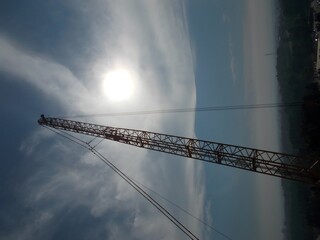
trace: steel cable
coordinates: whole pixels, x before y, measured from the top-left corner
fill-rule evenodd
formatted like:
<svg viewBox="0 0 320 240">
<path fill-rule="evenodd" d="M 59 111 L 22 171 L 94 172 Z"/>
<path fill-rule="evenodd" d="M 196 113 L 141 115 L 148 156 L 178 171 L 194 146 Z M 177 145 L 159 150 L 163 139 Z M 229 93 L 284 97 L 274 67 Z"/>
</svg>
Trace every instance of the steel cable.
<svg viewBox="0 0 320 240">
<path fill-rule="evenodd" d="M 90 151 L 106 164 L 123 179 L 130 185 L 148 201 L 155 207 L 165 216 L 175 225 L 191 239 L 195 239 L 200 240 L 194 234 L 177 219 L 171 214 L 161 205 L 153 198 L 140 187 L 125 174 L 113 164 L 105 157 L 92 147 L 82 140 L 75 137 L 70 134 L 64 135 L 65 133 L 60 130 L 61 131 L 54 130 L 48 127 L 44 126 L 42 126 L 57 134 L 89 150 Z"/>
<path fill-rule="evenodd" d="M 185 108 L 168 109 L 148 110 L 139 111 L 119 112 L 108 113 L 94 114 L 84 114 L 64 116 L 59 116 L 59 118 L 74 118 L 97 117 L 106 117 L 125 116 L 146 115 L 159 114 L 180 113 L 195 112 L 199 112 L 222 111 L 232 110 L 251 109 L 259 109 L 274 108 L 297 107 L 302 106 L 304 102 L 292 102 L 290 103 L 280 103 L 258 104 L 241 105 L 225 106 L 211 106 L 207 107 Z"/>
</svg>

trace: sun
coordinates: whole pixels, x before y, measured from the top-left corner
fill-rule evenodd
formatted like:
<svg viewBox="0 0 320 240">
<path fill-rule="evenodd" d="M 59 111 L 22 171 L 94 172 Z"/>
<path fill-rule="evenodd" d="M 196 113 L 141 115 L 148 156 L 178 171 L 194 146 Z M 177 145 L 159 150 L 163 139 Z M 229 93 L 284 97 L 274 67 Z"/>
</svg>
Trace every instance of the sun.
<svg viewBox="0 0 320 240">
<path fill-rule="evenodd" d="M 133 79 L 128 71 L 124 70 L 114 70 L 107 73 L 103 81 L 103 89 L 104 93 L 110 100 L 115 101 L 121 101 L 129 99 L 132 96 L 134 88 Z"/>
</svg>

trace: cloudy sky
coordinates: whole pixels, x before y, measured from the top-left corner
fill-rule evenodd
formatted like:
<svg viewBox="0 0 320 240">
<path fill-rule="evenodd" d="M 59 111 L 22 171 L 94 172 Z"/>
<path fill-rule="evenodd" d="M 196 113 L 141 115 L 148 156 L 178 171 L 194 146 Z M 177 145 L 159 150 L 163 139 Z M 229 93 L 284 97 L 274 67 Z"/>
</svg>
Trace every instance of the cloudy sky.
<svg viewBox="0 0 320 240">
<path fill-rule="evenodd" d="M 185 235 L 140 196 L 100 161 L 83 149 L 39 126 L 35 123 L 42 112 L 48 117 L 175 108 L 184 108 L 277 102 L 277 88 L 275 76 L 275 57 L 264 55 L 275 51 L 276 43 L 275 26 L 275 0 L 203 0 L 199 1 L 105 0 L 83 1 L 79 0 L 31 1 L 2 0 L 0 4 L 0 91 L 2 115 L 1 143 L 3 151 L 0 174 L 0 238 L 7 239 L 186 239 Z M 281 239 L 283 224 L 283 202 L 279 179 L 263 176 L 240 170 L 196 162 L 192 160 L 155 153 L 103 140 L 97 149 L 130 176 L 164 196 L 233 239 Z M 193 113 L 111 117 L 87 117 L 80 120 L 107 125 L 140 129 L 272 150 L 279 150 L 278 116 L 275 110 L 242 111 L 228 112 Z M 131 96 L 123 100 L 112 99 L 106 90 L 106 82 L 111 73 L 126 73 L 133 87 Z M 157 199 L 201 239 L 227 239 L 162 200 Z"/>
</svg>

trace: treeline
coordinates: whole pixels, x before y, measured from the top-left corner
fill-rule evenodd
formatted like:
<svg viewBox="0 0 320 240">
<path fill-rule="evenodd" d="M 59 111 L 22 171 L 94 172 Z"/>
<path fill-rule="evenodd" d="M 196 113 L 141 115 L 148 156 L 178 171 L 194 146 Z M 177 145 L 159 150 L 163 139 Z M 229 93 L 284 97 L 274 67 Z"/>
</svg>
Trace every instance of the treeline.
<svg viewBox="0 0 320 240">
<path fill-rule="evenodd" d="M 305 89 L 306 85 L 313 77 L 313 69 L 314 49 L 312 41 L 312 26 L 310 16 L 310 0 L 280 0 L 279 19 L 279 39 L 277 53 L 277 70 L 280 89 L 282 97 L 289 101 L 298 100 L 302 100 L 303 94 L 301 90 Z"/>
<path fill-rule="evenodd" d="M 314 73 L 313 66 L 313 62 L 315 58 L 312 27 L 312 21 L 310 11 L 310 0 L 279 0 L 279 38 L 277 52 L 277 74 L 282 102 L 292 102 L 303 101 L 307 87 L 312 82 Z M 284 134 L 289 137 L 291 144 L 296 145 L 302 145 L 301 133 L 296 130 L 299 126 L 301 122 L 302 110 L 298 108 L 291 108 L 289 109 L 285 109 L 284 115 L 286 118 L 282 127 Z M 285 147 L 286 149 L 288 144 L 284 142 Z"/>
<path fill-rule="evenodd" d="M 289 108 L 282 111 L 282 129 L 283 147 L 287 150 L 290 148 L 296 154 L 311 156 L 319 158 L 320 154 L 320 98 L 319 85 L 314 82 L 314 63 L 316 59 L 316 43 L 314 39 L 313 26 L 313 15 L 310 8 L 311 0 L 279 0 L 279 38 L 277 52 L 277 73 L 281 97 L 283 102 L 295 102 L 300 101 L 304 103 L 300 108 Z M 283 182 L 285 201 L 285 206 L 286 224 L 284 232 L 287 239 L 315 239 L 316 235 L 320 233 L 320 187 L 314 188 L 309 188 L 302 184 L 297 184 L 289 182 Z M 300 211 L 297 211 L 297 206 L 299 206 Z M 306 226 L 301 228 L 301 224 Z M 320 166 L 318 170 L 320 173 Z"/>
<path fill-rule="evenodd" d="M 310 6 L 311 0 L 280 0 L 279 19 L 279 39 L 277 51 L 277 74 L 282 102 L 295 102 L 300 101 L 304 103 L 301 108 L 292 109 L 286 109 L 283 114 L 285 124 L 284 128 L 287 128 L 287 134 L 289 131 L 291 143 L 296 146 L 299 146 L 299 152 L 305 154 L 320 154 L 319 148 L 320 140 L 320 111 L 320 98 L 319 85 L 314 82 L 315 77 L 314 64 L 316 60 L 316 50 L 317 46 L 314 38 L 314 34 L 312 26 L 312 14 Z"/>
</svg>

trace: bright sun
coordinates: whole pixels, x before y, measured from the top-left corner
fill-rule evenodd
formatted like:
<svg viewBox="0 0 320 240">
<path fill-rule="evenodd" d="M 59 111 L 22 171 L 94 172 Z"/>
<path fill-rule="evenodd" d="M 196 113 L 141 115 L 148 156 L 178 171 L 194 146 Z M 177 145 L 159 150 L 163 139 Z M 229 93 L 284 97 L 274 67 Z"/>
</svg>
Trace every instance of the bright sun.
<svg viewBox="0 0 320 240">
<path fill-rule="evenodd" d="M 127 99 L 130 98 L 133 93 L 134 86 L 133 85 L 133 80 L 128 71 L 124 70 L 113 70 L 115 71 L 110 71 L 106 76 L 103 82 L 103 88 L 104 92 L 109 99 L 113 101 L 122 101 Z"/>
</svg>

